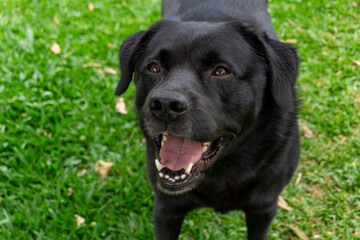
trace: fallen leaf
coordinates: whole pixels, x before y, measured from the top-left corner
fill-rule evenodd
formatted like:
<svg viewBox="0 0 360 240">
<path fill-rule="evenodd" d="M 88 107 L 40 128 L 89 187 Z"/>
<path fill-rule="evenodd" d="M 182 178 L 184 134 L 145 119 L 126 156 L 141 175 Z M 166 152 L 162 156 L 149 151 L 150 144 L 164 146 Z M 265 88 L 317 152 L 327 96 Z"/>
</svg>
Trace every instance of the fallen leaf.
<svg viewBox="0 0 360 240">
<path fill-rule="evenodd" d="M 305 137 L 309 139 L 311 139 L 313 137 L 313 133 L 312 132 L 308 127 L 306 124 L 301 124 L 301 127 Z"/>
<path fill-rule="evenodd" d="M 108 67 L 104 69 L 105 72 L 112 75 L 117 75 L 117 71 L 114 69 Z"/>
<path fill-rule="evenodd" d="M 355 102 L 360 103 L 360 94 L 357 94 L 357 95 L 354 100 Z"/>
<path fill-rule="evenodd" d="M 209 234 L 205 228 L 203 231 L 206 238 L 207 239 L 211 238 L 210 237 Z"/>
<path fill-rule="evenodd" d="M 60 23 L 58 18 L 55 16 L 53 16 L 53 20 L 56 25 L 60 25 L 58 24 Z"/>
<path fill-rule="evenodd" d="M 293 209 L 293 207 L 292 209 L 280 195 L 278 198 L 278 206 L 283 209 L 288 211 L 292 211 Z"/>
<path fill-rule="evenodd" d="M 88 5 L 89 12 L 90 11 L 94 11 L 94 5 L 91 1 Z"/>
<path fill-rule="evenodd" d="M 122 98 L 118 98 L 116 101 L 116 112 L 123 114 L 127 114 L 126 106 L 124 100 L 124 98 L 120 97 Z"/>
<path fill-rule="evenodd" d="M 283 41 L 283 42 L 293 44 L 295 44 L 299 41 L 296 39 L 286 39 L 284 40 Z"/>
<path fill-rule="evenodd" d="M 342 135 L 337 136 L 341 139 L 340 140 L 341 144 L 344 144 L 346 141 L 346 137 Z"/>
<path fill-rule="evenodd" d="M 97 72 L 102 75 L 104 74 L 104 71 L 101 69 L 96 69 Z"/>
<path fill-rule="evenodd" d="M 85 223 L 85 218 L 82 217 L 76 214 L 75 213 L 76 223 L 77 227 L 79 227 L 83 224 Z"/>
<path fill-rule="evenodd" d="M 1 197 L 0 201 L 0 205 L 3 201 L 3 200 Z"/>
<path fill-rule="evenodd" d="M 299 172 L 297 176 L 296 183 L 295 181 L 295 186 L 296 186 L 300 183 L 302 176 L 302 172 Z"/>
<path fill-rule="evenodd" d="M 68 196 L 72 196 L 72 188 L 70 187 L 66 190 L 68 190 L 67 194 Z"/>
<path fill-rule="evenodd" d="M 360 67 L 360 61 L 358 60 L 352 60 L 356 65 Z"/>
<path fill-rule="evenodd" d="M 112 43 L 108 43 L 107 46 L 110 48 L 118 49 L 120 47 L 117 45 Z"/>
<path fill-rule="evenodd" d="M 354 237 L 360 236 L 360 230 L 356 229 L 355 230 L 355 231 L 353 235 L 354 235 Z"/>
<path fill-rule="evenodd" d="M 348 165 L 348 166 L 352 167 L 356 165 L 356 162 L 353 162 Z"/>
<path fill-rule="evenodd" d="M 86 63 L 82 65 L 83 68 L 87 68 L 91 67 L 100 68 L 102 65 L 93 61 L 92 59 L 89 63 Z"/>
<path fill-rule="evenodd" d="M 80 169 L 77 174 L 78 177 L 85 175 L 85 174 L 87 171 L 87 169 Z"/>
<path fill-rule="evenodd" d="M 100 174 L 101 178 L 105 178 L 107 177 L 110 170 L 114 164 L 111 162 L 106 162 L 102 160 L 98 160 L 95 164 L 95 172 Z"/>
<path fill-rule="evenodd" d="M 46 137 L 52 138 L 52 133 L 48 133 L 45 129 L 41 129 L 41 130 L 43 136 L 48 136 Z"/>
<path fill-rule="evenodd" d="M 59 44 L 55 42 L 52 44 L 51 50 L 53 53 L 57 55 L 61 53 L 61 48 Z"/>
<path fill-rule="evenodd" d="M 289 227 L 301 240 L 305 240 L 309 239 L 307 235 L 301 230 L 294 226 L 289 226 Z"/>
</svg>

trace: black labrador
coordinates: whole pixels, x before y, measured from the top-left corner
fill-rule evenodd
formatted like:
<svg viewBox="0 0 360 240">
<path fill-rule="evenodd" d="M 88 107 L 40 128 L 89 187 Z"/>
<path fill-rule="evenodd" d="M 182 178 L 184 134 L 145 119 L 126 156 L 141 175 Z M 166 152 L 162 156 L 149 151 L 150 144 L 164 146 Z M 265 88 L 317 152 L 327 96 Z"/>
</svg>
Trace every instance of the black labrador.
<svg viewBox="0 0 360 240">
<path fill-rule="evenodd" d="M 115 93 L 119 95 L 125 92 L 134 76 L 136 87 L 136 105 L 140 126 L 147 140 L 147 158 L 148 174 L 155 193 L 154 218 L 156 239 L 177 239 L 180 232 L 182 222 L 187 212 L 200 207 L 210 207 L 224 213 L 230 210 L 240 209 L 245 212 L 249 239 L 267 239 L 269 228 L 277 210 L 277 202 L 279 194 L 288 183 L 294 173 L 299 157 L 299 134 L 297 116 L 297 101 L 294 87 L 298 71 L 298 59 L 295 48 L 278 40 L 268 13 L 266 0 L 164 0 L 163 5 L 163 15 L 165 19 L 155 23 L 148 30 L 135 33 L 126 39 L 120 48 L 120 62 L 122 74 Z"/>
</svg>

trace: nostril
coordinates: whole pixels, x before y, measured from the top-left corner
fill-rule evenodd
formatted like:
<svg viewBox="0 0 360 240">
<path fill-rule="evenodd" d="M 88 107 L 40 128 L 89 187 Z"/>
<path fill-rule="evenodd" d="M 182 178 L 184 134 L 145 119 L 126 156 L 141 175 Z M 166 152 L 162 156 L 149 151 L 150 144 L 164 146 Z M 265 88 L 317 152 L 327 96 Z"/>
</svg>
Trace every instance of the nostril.
<svg viewBox="0 0 360 240">
<path fill-rule="evenodd" d="M 169 107 L 171 112 L 172 111 L 177 113 L 181 113 L 184 112 L 187 108 L 187 106 L 185 102 L 179 101 L 173 101 L 172 104 L 171 102 Z"/>
<path fill-rule="evenodd" d="M 162 110 L 162 103 L 157 99 L 152 99 L 150 103 L 149 107 L 151 111 L 158 111 Z"/>
</svg>

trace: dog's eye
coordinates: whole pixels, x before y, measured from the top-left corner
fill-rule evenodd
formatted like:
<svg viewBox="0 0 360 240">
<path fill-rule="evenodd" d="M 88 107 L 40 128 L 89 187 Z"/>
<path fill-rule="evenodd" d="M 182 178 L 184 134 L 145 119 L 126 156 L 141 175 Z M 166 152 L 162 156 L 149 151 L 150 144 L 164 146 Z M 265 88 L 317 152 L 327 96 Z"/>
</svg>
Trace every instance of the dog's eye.
<svg viewBox="0 0 360 240">
<path fill-rule="evenodd" d="M 156 63 L 152 63 L 149 67 L 148 70 L 153 73 L 159 73 L 160 72 L 160 68 Z"/>
<path fill-rule="evenodd" d="M 220 66 L 216 68 L 215 71 L 212 72 L 212 75 L 217 76 L 225 76 L 229 74 L 230 74 L 230 72 L 226 67 Z"/>
</svg>

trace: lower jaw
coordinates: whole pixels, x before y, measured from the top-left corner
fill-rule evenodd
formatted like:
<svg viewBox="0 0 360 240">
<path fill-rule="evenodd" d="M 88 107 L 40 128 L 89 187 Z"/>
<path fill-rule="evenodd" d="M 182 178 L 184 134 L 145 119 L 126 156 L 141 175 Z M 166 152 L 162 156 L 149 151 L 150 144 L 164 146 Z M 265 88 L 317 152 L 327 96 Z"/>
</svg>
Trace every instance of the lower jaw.
<svg viewBox="0 0 360 240">
<path fill-rule="evenodd" d="M 169 183 L 169 184 L 163 181 L 162 179 L 158 178 L 156 186 L 160 191 L 169 195 L 180 195 L 191 191 L 198 186 L 200 178 L 200 173 L 194 173 L 188 177 L 187 181 L 176 184 Z"/>
</svg>

